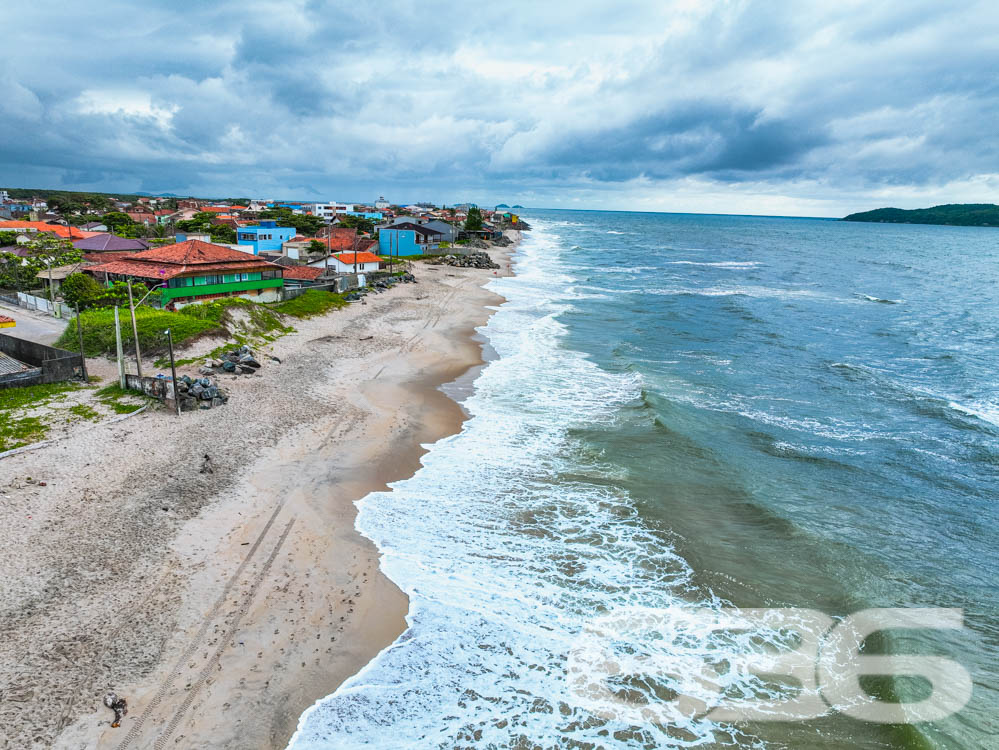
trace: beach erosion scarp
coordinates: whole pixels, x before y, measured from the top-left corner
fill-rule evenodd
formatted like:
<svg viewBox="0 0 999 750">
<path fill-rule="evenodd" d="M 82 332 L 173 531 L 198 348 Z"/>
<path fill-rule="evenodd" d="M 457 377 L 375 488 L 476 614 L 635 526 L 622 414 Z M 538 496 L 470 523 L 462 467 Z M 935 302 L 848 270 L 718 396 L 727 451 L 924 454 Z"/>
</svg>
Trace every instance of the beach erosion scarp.
<svg viewBox="0 0 999 750">
<path fill-rule="evenodd" d="M 273 341 L 261 374 L 234 380 L 226 407 L 176 416 L 159 408 L 120 423 L 83 426 L 41 448 L 3 460 L 4 500 L 0 513 L 9 537 L 0 559 L 7 576 L 0 597 L 0 623 L 6 636 L 0 650 L 4 697 L 0 710 L 1 736 L 10 747 L 127 748 L 194 746 L 202 748 L 285 747 L 303 711 L 333 690 L 404 632 L 407 597 L 380 572 L 378 549 L 354 529 L 355 501 L 415 472 L 426 445 L 459 430 L 465 414 L 440 388 L 483 362 L 475 331 L 503 299 L 484 288 L 492 271 L 416 264 L 417 284 L 401 285 L 343 310 L 294 324 L 297 331 Z M 126 699 L 129 710 L 118 729 L 110 727 L 114 714 L 101 702 L 109 690 Z M 489 250 L 506 275 L 513 247 Z"/>
</svg>

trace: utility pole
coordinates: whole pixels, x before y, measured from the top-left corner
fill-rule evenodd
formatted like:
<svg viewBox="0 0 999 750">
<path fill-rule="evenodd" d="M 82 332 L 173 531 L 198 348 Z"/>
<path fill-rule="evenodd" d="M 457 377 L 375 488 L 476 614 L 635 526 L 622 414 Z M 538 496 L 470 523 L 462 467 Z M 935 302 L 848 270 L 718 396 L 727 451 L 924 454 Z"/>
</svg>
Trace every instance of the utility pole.
<svg viewBox="0 0 999 750">
<path fill-rule="evenodd" d="M 167 336 L 171 370 L 173 391 L 176 411 L 177 416 L 180 416 L 181 412 L 179 397 L 179 388 L 176 373 L 174 355 L 172 343 L 172 336 L 171 329 L 167 329 L 165 332 Z"/>
<path fill-rule="evenodd" d="M 86 365 L 82 329 L 81 325 L 79 304 L 77 302 L 75 306 L 76 312 L 76 323 L 81 359 L 83 379 L 85 383 L 89 382 L 89 378 Z"/>
<path fill-rule="evenodd" d="M 130 276 L 127 280 L 130 312 L 135 344 L 135 352 L 137 368 L 137 373 L 140 378 L 142 377 L 141 360 L 140 348 L 135 309 L 132 292 L 132 281 Z"/>
<path fill-rule="evenodd" d="M 116 349 L 119 373 L 120 388 L 126 389 L 126 383 L 124 359 L 119 314 L 119 308 L 116 304 L 114 308 L 114 318 L 116 338 Z"/>
</svg>

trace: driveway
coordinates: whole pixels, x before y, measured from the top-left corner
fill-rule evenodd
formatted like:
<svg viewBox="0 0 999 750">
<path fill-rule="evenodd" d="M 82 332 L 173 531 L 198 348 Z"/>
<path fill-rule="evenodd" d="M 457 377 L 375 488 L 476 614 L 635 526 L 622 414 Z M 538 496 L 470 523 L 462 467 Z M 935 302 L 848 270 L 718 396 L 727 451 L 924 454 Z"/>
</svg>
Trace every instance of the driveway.
<svg viewBox="0 0 999 750">
<path fill-rule="evenodd" d="M 52 345 L 65 329 L 67 321 L 63 319 L 57 319 L 45 314 L 0 302 L 0 314 L 13 318 L 17 324 L 12 328 L 0 328 L 0 333 L 46 345 Z"/>
</svg>

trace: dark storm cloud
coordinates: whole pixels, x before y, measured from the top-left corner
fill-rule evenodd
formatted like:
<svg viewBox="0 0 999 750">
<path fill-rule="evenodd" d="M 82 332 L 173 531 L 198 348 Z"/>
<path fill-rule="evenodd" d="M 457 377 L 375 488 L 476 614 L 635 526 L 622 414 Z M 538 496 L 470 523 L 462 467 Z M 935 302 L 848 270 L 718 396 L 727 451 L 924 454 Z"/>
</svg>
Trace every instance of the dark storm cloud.
<svg viewBox="0 0 999 750">
<path fill-rule="evenodd" d="M 718 189 L 772 194 L 805 190 L 828 202 L 859 193 L 912 195 L 958 184 L 989 186 L 999 177 L 997 50 L 998 12 L 992 4 L 927 2 L 806 4 L 773 2 L 508 4 L 478 10 L 464 4 L 385 2 L 376 7 L 320 0 L 293 2 L 134 3 L 112 0 L 96 8 L 46 1 L 21 10 L 0 56 L 0 182 L 6 185 L 363 198 L 379 193 L 454 201 L 467 195 L 548 198 L 613 191 L 668 192 L 692 181 Z"/>
</svg>

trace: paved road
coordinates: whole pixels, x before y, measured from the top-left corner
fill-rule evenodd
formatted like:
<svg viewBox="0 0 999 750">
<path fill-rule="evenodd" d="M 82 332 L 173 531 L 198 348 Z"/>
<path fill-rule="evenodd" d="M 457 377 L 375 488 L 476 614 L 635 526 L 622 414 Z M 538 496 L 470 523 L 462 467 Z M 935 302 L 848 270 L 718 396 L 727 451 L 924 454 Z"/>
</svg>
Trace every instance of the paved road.
<svg viewBox="0 0 999 750">
<path fill-rule="evenodd" d="M 0 314 L 13 318 L 17 325 L 12 328 L 0 328 L 0 333 L 43 344 L 52 345 L 65 329 L 66 321 L 33 311 L 4 303 L 0 303 Z"/>
</svg>

